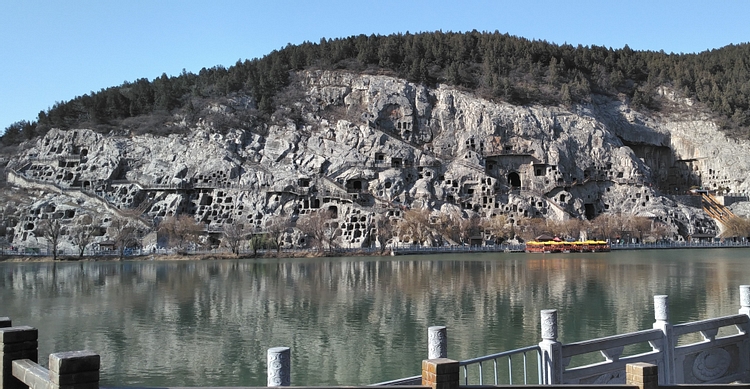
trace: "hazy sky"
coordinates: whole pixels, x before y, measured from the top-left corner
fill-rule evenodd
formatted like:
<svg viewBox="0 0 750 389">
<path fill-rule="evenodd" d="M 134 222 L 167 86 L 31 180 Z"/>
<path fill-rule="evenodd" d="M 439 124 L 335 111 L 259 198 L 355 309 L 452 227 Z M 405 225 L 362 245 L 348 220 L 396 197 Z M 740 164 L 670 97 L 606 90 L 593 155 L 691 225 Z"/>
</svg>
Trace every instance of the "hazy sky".
<svg viewBox="0 0 750 389">
<path fill-rule="evenodd" d="M 269 1 L 119 0 L 0 0 L 0 131 L 18 120 L 34 120 L 39 112 L 60 101 L 140 78 L 154 79 L 162 74 L 177 75 L 184 69 L 191 72 L 221 64 L 229 67 L 238 60 L 259 57 L 288 43 L 317 42 L 322 37 L 331 38 L 373 33 L 384 35 L 397 32 L 454 31 L 493 31 L 558 43 L 598 45 L 621 49 L 625 44 L 636 50 L 663 50 L 667 52 L 695 52 L 750 41 L 750 1 L 611 1 L 603 0 L 581 1 L 470 1 L 414 1 L 404 0 L 355 1 L 273 0 Z"/>
</svg>

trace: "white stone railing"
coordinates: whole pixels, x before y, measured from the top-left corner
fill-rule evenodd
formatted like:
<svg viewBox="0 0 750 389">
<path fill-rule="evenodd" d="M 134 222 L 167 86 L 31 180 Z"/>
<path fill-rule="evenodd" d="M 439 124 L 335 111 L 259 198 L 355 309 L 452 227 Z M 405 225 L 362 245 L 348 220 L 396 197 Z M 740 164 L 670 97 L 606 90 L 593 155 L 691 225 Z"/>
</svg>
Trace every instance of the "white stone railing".
<svg viewBox="0 0 750 389">
<path fill-rule="evenodd" d="M 6 317 L 0 317 L 0 373 L 0 389 L 99 389 L 100 367 L 100 355 L 89 351 L 75 351 L 50 354 L 49 359 L 49 369 L 43 367 L 38 364 L 38 329 L 27 326 L 19 326 L 13 327 L 10 319 Z"/>
<path fill-rule="evenodd" d="M 663 358 L 664 352 L 659 348 L 655 348 L 651 351 L 633 356 L 622 356 L 625 347 L 644 343 L 649 343 L 660 346 L 664 335 L 659 329 L 654 329 L 619 335 L 562 345 L 562 364 L 564 368 L 562 380 L 565 384 L 592 383 L 600 384 L 619 383 L 624 383 L 625 366 L 629 363 L 639 362 L 656 363 Z M 599 351 L 607 361 L 601 363 L 573 368 L 566 368 L 573 357 L 586 354 Z"/>
<path fill-rule="evenodd" d="M 576 385 L 614 385 L 626 383 L 628 365 L 643 363 L 654 365 L 658 370 L 658 384 L 667 386 L 681 384 L 708 385 L 749 381 L 750 377 L 750 291 L 750 285 L 742 285 L 740 289 L 741 300 L 739 314 L 675 325 L 669 323 L 668 296 L 660 295 L 654 297 L 655 322 L 652 329 L 565 344 L 558 341 L 557 310 L 542 310 L 541 315 L 541 342 L 537 345 L 457 362 L 463 375 L 460 379 L 462 385 L 482 385 L 488 382 L 506 385 Z M 443 333 L 441 337 L 429 337 L 430 358 L 446 358 L 446 352 L 432 354 L 432 348 L 446 349 L 445 341 L 447 337 L 445 327 L 440 327 Z M 418 382 L 416 376 L 375 384 L 381 386 L 396 384 L 414 384 Z M 592 355 L 601 354 L 601 360 L 591 362 Z M 539 355 L 538 363 L 534 356 L 538 351 Z M 504 364 L 508 369 L 497 369 Z M 439 338 L 442 343 L 434 344 Z M 578 363 L 570 363 L 579 358 Z M 521 358 L 520 364 L 514 363 Z"/>
<path fill-rule="evenodd" d="M 560 343 L 557 338 L 557 310 L 542 310 L 542 341 L 539 345 L 542 353 L 543 384 L 621 384 L 625 382 L 627 364 L 641 362 L 658 366 L 659 385 L 688 384 L 718 384 L 739 381 L 746 382 L 750 377 L 750 308 L 750 285 L 744 285 L 740 287 L 741 305 L 739 314 L 676 325 L 669 324 L 669 308 L 667 295 L 654 296 L 655 321 L 653 329 L 567 344 Z M 596 352 L 602 355 L 604 361 L 568 368 L 571 359 Z M 651 350 L 631 355 L 622 355 L 626 347 L 636 347 L 640 344 L 650 346 Z M 691 342 L 690 334 L 697 335 L 701 340 Z"/>
<path fill-rule="evenodd" d="M 11 383 L 2 389 L 9 389 L 19 381 L 30 389 L 99 389 L 100 367 L 100 356 L 92 351 L 77 351 L 54 353 L 49 355 L 49 369 L 43 367 L 31 359 L 25 359 L 13 360 L 11 365 L 12 375 L 17 381 Z"/>
<path fill-rule="evenodd" d="M 681 335 L 699 332 L 704 340 L 694 343 L 675 347 L 672 356 L 674 362 L 673 373 L 676 383 L 705 382 L 716 383 L 725 383 L 737 381 L 744 381 L 749 378 L 748 369 L 748 359 L 750 352 L 748 336 L 748 317 L 745 313 L 726 317 L 676 325 L 671 329 L 675 344 Z M 735 327 L 737 333 L 717 338 L 718 330 L 727 327 Z M 737 368 L 732 367 L 737 364 Z"/>
</svg>

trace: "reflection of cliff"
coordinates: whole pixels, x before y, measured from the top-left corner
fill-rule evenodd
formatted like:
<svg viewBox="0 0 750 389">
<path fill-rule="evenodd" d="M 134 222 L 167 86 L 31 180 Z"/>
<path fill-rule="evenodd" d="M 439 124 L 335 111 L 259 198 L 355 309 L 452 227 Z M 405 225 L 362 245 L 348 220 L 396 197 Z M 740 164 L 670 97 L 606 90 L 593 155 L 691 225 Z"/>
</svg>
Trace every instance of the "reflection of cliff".
<svg viewBox="0 0 750 389">
<path fill-rule="evenodd" d="M 348 260 L 258 263 L 246 261 L 154 263 L 106 263 L 14 265 L 0 264 L 0 294 L 5 312 L 17 324 L 33 325 L 40 329 L 40 356 L 55 351 L 88 348 L 102 353 L 104 385 L 192 386 L 197 385 L 263 385 L 265 381 L 265 352 L 268 347 L 283 345 L 292 347 L 293 384 L 365 384 L 417 374 L 420 360 L 426 355 L 426 329 L 431 325 L 449 326 L 449 357 L 461 359 L 534 344 L 539 341 L 539 311 L 548 308 L 559 309 L 561 340 L 569 342 L 651 327 L 653 294 L 670 294 L 673 322 L 730 314 L 738 309 L 737 285 L 750 279 L 750 270 L 735 265 L 730 255 L 742 256 L 744 250 L 714 251 L 712 260 L 702 260 L 706 252 L 621 252 L 604 255 L 529 256 L 523 255 L 473 255 L 457 261 L 429 261 L 417 256 L 404 261 Z"/>
</svg>

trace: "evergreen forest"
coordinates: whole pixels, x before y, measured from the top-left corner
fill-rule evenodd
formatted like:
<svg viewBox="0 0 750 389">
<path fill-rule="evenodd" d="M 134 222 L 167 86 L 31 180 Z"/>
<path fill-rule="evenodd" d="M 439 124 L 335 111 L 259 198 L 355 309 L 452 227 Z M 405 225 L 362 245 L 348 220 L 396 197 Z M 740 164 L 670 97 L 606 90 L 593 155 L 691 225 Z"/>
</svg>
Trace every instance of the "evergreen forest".
<svg viewBox="0 0 750 389">
<path fill-rule="evenodd" d="M 291 72 L 308 69 L 339 70 L 395 76 L 430 86 L 442 83 L 468 90 L 488 99 L 516 104 L 570 105 L 589 102 L 595 94 L 628 98 L 632 107 L 659 112 L 662 108 L 656 92 L 660 86 L 668 86 L 700 103 L 713 114 L 730 137 L 750 139 L 750 44 L 745 43 L 694 54 L 678 54 L 648 51 L 635 51 L 626 46 L 620 49 L 595 46 L 560 45 L 503 34 L 473 31 L 465 33 L 439 32 L 387 35 L 362 35 L 287 46 L 256 59 L 240 61 L 231 67 L 218 66 L 202 69 L 196 74 L 184 71 L 178 76 L 162 75 L 152 81 L 143 78 L 57 103 L 39 114 L 35 121 L 19 121 L 7 127 L 0 141 L 6 148 L 45 133 L 52 128 L 88 127 L 107 132 L 132 118 L 163 117 L 178 112 L 189 113 L 197 109 L 194 102 L 237 94 L 247 94 L 254 98 L 258 120 L 268 120 L 281 102 L 280 93 L 289 83 Z"/>
</svg>

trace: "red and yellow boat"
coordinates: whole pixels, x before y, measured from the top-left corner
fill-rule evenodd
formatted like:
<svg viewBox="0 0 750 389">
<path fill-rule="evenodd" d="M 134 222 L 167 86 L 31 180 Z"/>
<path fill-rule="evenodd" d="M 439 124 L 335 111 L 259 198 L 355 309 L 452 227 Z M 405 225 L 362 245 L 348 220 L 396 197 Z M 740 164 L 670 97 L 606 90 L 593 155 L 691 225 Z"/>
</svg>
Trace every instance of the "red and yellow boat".
<svg viewBox="0 0 750 389">
<path fill-rule="evenodd" d="M 606 241 L 595 241 L 593 240 L 568 242 L 564 241 L 549 240 L 551 241 L 530 241 L 526 243 L 525 252 L 532 253 L 557 253 L 580 252 L 610 252 L 610 244 Z"/>
</svg>

